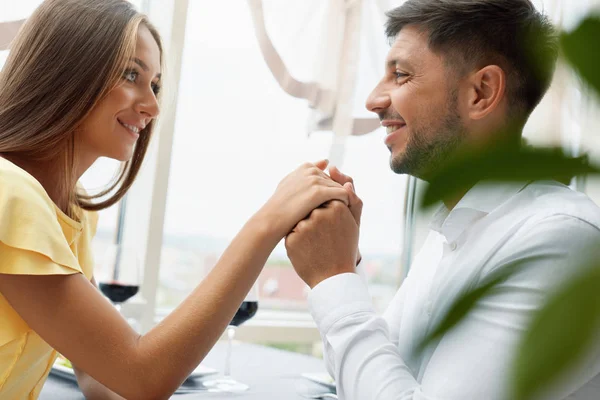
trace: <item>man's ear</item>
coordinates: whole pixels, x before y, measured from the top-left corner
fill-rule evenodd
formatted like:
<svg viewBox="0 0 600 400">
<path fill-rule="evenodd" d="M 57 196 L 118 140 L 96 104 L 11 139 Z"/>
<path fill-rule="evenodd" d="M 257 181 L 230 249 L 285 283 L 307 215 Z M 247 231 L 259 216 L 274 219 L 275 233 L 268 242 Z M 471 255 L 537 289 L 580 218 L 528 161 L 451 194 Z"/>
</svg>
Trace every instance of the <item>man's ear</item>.
<svg viewBox="0 0 600 400">
<path fill-rule="evenodd" d="M 468 79 L 468 111 L 469 117 L 473 120 L 478 120 L 483 118 L 495 110 L 505 97 L 506 87 L 506 75 L 503 69 L 496 65 L 489 65 L 473 73 Z"/>
</svg>

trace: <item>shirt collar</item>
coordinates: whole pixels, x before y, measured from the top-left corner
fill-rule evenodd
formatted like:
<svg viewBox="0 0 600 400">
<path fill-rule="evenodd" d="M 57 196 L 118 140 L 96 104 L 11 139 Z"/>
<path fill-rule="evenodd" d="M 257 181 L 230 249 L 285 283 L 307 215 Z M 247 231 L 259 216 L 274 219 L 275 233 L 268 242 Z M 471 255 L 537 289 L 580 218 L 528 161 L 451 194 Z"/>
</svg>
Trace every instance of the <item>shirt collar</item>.
<svg viewBox="0 0 600 400">
<path fill-rule="evenodd" d="M 523 182 L 492 182 L 486 181 L 478 183 L 469 190 L 450 212 L 443 204 L 434 215 L 429 228 L 438 232 L 444 236 L 448 243 L 452 243 L 471 225 L 495 209 L 522 190 L 529 183 Z"/>
</svg>

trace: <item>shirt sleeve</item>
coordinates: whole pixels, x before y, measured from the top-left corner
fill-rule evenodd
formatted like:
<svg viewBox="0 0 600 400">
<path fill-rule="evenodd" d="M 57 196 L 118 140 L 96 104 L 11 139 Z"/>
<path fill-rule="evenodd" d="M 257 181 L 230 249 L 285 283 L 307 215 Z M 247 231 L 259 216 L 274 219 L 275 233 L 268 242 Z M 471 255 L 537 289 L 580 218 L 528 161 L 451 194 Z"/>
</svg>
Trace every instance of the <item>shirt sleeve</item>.
<svg viewBox="0 0 600 400">
<path fill-rule="evenodd" d="M 71 250 L 60 225 L 57 219 L 56 211 L 52 202 L 36 185 L 28 180 L 19 179 L 9 175 L 3 182 L 3 189 L 0 195 L 0 273 L 7 274 L 41 275 L 70 274 L 82 272 L 77 259 Z"/>
<path fill-rule="evenodd" d="M 545 219 L 526 231 L 514 236 L 504 252 L 499 252 L 489 273 L 496 273 L 518 262 L 521 266 L 518 272 L 497 286 L 489 296 L 481 300 L 471 312 L 435 345 L 421 380 L 417 381 L 415 373 L 408 368 L 398 352 L 397 345 L 391 338 L 388 321 L 399 321 L 388 314 L 384 320 L 374 312 L 366 286 L 356 274 L 342 274 L 323 281 L 311 291 L 309 299 L 311 311 L 324 340 L 328 355 L 328 367 L 336 381 L 340 400 L 448 400 L 481 399 L 492 400 L 510 398 L 507 391 L 514 350 L 533 313 L 541 308 L 549 292 L 560 282 L 589 265 L 592 256 L 587 257 L 600 243 L 600 233 L 596 227 L 570 216 L 553 216 Z M 545 399 L 562 399 L 600 372 L 597 360 L 583 373 L 553 389 Z M 396 296 L 403 297 L 402 288 Z"/>
<path fill-rule="evenodd" d="M 77 256 L 80 267 L 84 275 L 90 280 L 93 278 L 95 261 L 92 246 L 92 241 L 95 235 L 97 229 L 98 213 L 94 211 L 84 211 L 85 218 L 84 223 L 85 224 L 77 245 Z"/>
<path fill-rule="evenodd" d="M 328 371 L 331 376 L 335 375 L 332 368 L 334 362 L 333 355 L 328 349 L 325 335 L 321 335 L 322 340 L 324 345 L 323 348 L 323 356 L 324 360 L 326 360 L 325 364 Z M 356 267 L 355 271 L 367 288 L 368 280 L 366 273 L 366 268 L 364 260 L 364 256 Z"/>
</svg>

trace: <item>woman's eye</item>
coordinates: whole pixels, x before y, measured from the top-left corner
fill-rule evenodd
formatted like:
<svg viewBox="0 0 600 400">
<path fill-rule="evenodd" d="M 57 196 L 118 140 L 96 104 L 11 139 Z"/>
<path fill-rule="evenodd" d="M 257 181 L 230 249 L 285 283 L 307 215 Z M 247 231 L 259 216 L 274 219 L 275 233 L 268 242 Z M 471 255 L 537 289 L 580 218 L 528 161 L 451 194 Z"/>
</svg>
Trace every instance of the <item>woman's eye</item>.
<svg viewBox="0 0 600 400">
<path fill-rule="evenodd" d="M 161 86 L 159 84 L 153 83 L 152 85 L 152 89 L 155 95 L 158 95 L 161 89 Z"/>
<path fill-rule="evenodd" d="M 123 76 L 124 78 L 125 79 L 131 82 L 135 82 L 139 74 L 134 70 L 129 70 L 131 71 L 126 71 Z"/>
</svg>

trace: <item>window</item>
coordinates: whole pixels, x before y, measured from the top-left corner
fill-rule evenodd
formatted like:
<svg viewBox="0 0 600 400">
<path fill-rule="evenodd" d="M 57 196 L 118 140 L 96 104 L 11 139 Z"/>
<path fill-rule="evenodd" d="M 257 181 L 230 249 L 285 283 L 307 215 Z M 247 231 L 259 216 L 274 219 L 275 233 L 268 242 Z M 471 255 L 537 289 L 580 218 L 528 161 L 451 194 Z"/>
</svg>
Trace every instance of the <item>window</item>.
<svg viewBox="0 0 600 400">
<path fill-rule="evenodd" d="M 157 306 L 166 311 L 181 302 L 212 268 L 227 245 L 251 215 L 260 208 L 273 192 L 281 179 L 303 162 L 327 157 L 332 141 L 331 132 L 319 132 L 307 137 L 306 128 L 308 113 L 307 102 L 290 97 L 279 88 L 265 64 L 257 44 L 248 7 L 235 0 L 217 2 L 199 1 L 190 2 L 172 158 L 164 232 Z M 361 249 L 372 285 L 372 292 L 381 310 L 396 291 L 399 280 L 405 178 L 392 174 L 388 165 L 389 154 L 383 143 L 383 131 L 362 137 L 349 138 L 346 147 L 346 160 L 342 169 L 355 178 L 356 187 L 365 203 L 361 234 Z M 296 275 L 286 255 L 284 246 L 280 244 L 269 259 L 259 280 L 262 309 L 306 311 L 307 287 Z"/>
<path fill-rule="evenodd" d="M 41 0 L 24 0 L 17 2 L 11 2 L 9 6 L 4 5 L 0 21 L 4 22 L 7 21 L 13 21 L 23 19 L 28 17 L 43 1 Z"/>
<path fill-rule="evenodd" d="M 309 112 L 306 102 L 291 97 L 280 89 L 264 62 L 257 43 L 247 2 L 239 0 L 190 0 L 187 21 L 176 121 L 163 236 L 147 247 L 162 248 L 156 305 L 163 313 L 175 307 L 197 286 L 215 264 L 223 251 L 250 216 L 264 204 L 284 176 L 303 162 L 327 157 L 333 140 L 331 132 L 317 132 L 307 137 L 306 128 Z M 342 171 L 354 177 L 356 188 L 364 203 L 360 243 L 372 294 L 378 311 L 385 308 L 401 282 L 406 178 L 392 173 L 388 165 L 389 154 L 382 142 L 384 134 L 381 130 L 364 136 L 348 138 Z M 296 275 L 287 258 L 284 246 L 280 244 L 269 259 L 259 280 L 261 309 L 275 313 L 282 312 L 285 319 L 294 311 L 302 315 L 306 310 L 306 286 Z M 130 219 L 128 240 L 143 242 L 149 230 L 132 215 L 142 209 L 149 214 L 155 210 L 148 200 L 152 195 L 152 184 L 157 180 L 149 165 L 162 157 L 151 150 L 140 177 L 132 189 L 128 211 Z M 532 117 L 525 134 L 534 143 L 559 143 L 563 130 L 567 136 L 572 129 L 559 129 L 552 119 L 544 118 L 556 103 L 564 100 L 564 92 L 550 94 Z M 114 239 L 117 217 L 117 206 L 101 212 L 94 248 L 98 259 Z M 104 186 L 116 171 L 118 163 L 101 158 L 81 179 L 90 193 Z M 156 0 L 131 0 L 138 9 L 149 12 L 151 20 L 161 31 L 171 23 L 169 11 L 164 2 Z M 42 0 L 22 0 L 4 8 L 0 22 L 26 18 Z M 584 6 L 561 8 L 561 2 L 535 0 L 536 6 L 555 5 L 547 11 L 562 15 L 568 29 L 576 23 Z M 426 231 L 429 215 L 418 215 L 413 248 L 418 249 Z M 588 185 L 592 197 L 600 197 L 597 180 Z M 163 116 L 170 103 L 166 86 Z M 8 51 L 0 51 L 0 68 L 8 55 Z M 598 122 L 590 120 L 580 131 L 585 136 L 588 127 Z M 171 37 L 163 31 L 167 49 Z M 156 207 L 160 219 L 163 215 L 162 208 Z M 282 55 L 295 53 L 283 48 Z M 170 64 L 169 69 L 178 69 L 179 65 Z M 155 294 L 153 286 L 149 285 L 151 296 Z"/>
<path fill-rule="evenodd" d="M 38 5 L 42 3 L 42 0 L 24 0 L 19 2 L 12 2 L 9 6 L 3 5 L 2 13 L 0 16 L 0 23 L 13 21 L 17 21 L 28 17 Z M 0 53 L 0 69 L 3 67 L 9 52 L 8 50 L 2 50 Z"/>
<path fill-rule="evenodd" d="M 7 57 L 8 57 L 8 50 L 2 50 L 4 51 L 0 51 L 0 69 L 2 68 L 5 62 Z"/>
<path fill-rule="evenodd" d="M 96 262 L 104 256 L 109 245 L 114 243 L 117 225 L 118 204 L 107 209 L 99 211 L 99 215 L 97 229 L 93 242 L 93 249 Z M 111 180 L 116 173 L 119 167 L 119 163 L 109 159 L 101 158 L 82 176 L 81 183 L 89 193 L 95 193 L 104 188 Z"/>
</svg>

